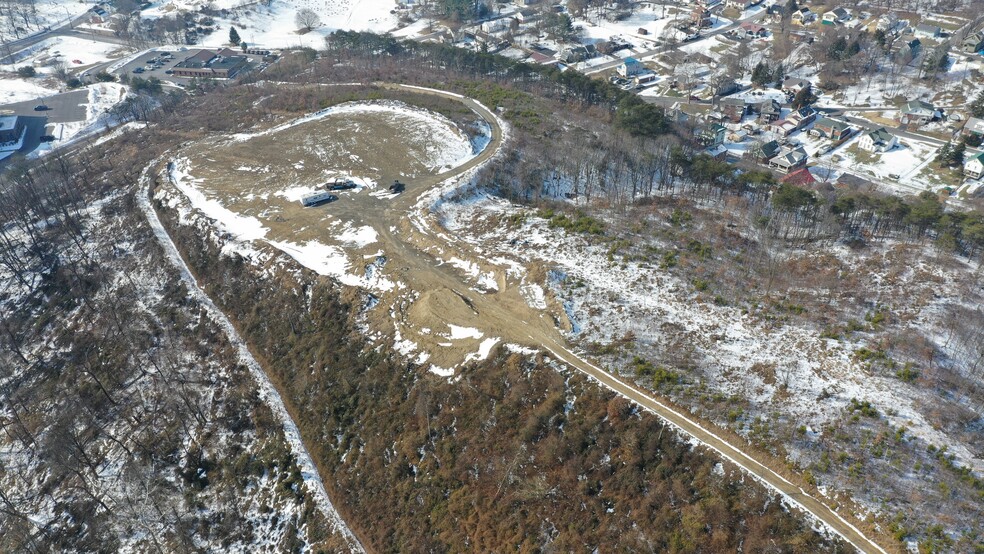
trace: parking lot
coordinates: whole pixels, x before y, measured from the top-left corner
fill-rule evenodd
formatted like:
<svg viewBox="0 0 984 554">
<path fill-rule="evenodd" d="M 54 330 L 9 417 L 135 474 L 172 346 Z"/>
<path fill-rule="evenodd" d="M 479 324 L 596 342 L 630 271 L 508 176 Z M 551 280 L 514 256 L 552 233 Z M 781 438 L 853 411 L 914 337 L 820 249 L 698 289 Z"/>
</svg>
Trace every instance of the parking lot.
<svg viewBox="0 0 984 554">
<path fill-rule="evenodd" d="M 187 83 L 190 79 L 182 77 L 175 77 L 167 72 L 194 52 L 186 49 L 177 51 L 150 51 L 141 55 L 115 72 L 120 75 L 126 74 L 135 77 L 147 78 L 154 77 L 161 80 L 168 80 L 178 83 Z"/>
<path fill-rule="evenodd" d="M 175 51 L 153 50 L 142 54 L 119 69 L 115 73 L 121 76 L 125 74 L 134 77 L 140 77 L 146 79 L 153 77 L 165 82 L 170 82 L 182 86 L 188 84 L 193 78 L 177 76 L 170 73 L 176 65 L 201 51 L 201 48 L 183 48 Z M 249 69 L 255 71 L 263 69 L 267 64 L 259 63 L 261 56 L 255 55 L 246 55 L 250 62 Z"/>
</svg>

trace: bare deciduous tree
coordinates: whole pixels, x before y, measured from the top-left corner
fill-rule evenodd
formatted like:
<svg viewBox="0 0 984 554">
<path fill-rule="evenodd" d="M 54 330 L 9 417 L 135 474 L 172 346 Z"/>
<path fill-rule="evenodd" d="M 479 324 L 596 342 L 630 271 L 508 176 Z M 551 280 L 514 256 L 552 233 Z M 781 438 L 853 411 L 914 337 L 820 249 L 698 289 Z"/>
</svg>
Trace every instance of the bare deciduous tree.
<svg viewBox="0 0 984 554">
<path fill-rule="evenodd" d="M 317 13 L 310 9 L 306 8 L 299 9 L 295 16 L 295 23 L 299 29 L 304 31 L 309 32 L 315 28 L 321 26 L 322 23 L 320 18 Z"/>
</svg>

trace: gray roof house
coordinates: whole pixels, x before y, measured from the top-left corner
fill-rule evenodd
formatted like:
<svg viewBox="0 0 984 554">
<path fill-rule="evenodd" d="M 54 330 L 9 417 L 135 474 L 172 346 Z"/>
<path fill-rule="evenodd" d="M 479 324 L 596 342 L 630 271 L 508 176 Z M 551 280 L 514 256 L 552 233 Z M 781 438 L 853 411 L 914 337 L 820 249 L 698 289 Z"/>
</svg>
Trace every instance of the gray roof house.
<svg viewBox="0 0 984 554">
<path fill-rule="evenodd" d="M 802 146 L 791 146 L 787 145 L 782 147 L 777 155 L 769 160 L 769 166 L 783 173 L 787 173 L 806 164 L 808 158 L 808 154 Z"/>
<path fill-rule="evenodd" d="M 968 53 L 975 53 L 984 49 L 984 30 L 969 34 L 962 43 L 963 50 Z"/>
<path fill-rule="evenodd" d="M 907 103 L 901 111 L 901 123 L 908 123 L 924 124 L 936 120 L 939 114 L 933 105 L 927 102 L 920 100 L 912 100 Z"/>
<path fill-rule="evenodd" d="M 919 24 L 914 29 L 913 34 L 918 37 L 934 39 L 940 37 L 942 33 L 941 27 L 925 24 Z"/>
<path fill-rule="evenodd" d="M 971 134 L 984 135 L 984 119 L 979 118 L 975 117 L 969 117 L 963 128 L 963 135 Z"/>
</svg>

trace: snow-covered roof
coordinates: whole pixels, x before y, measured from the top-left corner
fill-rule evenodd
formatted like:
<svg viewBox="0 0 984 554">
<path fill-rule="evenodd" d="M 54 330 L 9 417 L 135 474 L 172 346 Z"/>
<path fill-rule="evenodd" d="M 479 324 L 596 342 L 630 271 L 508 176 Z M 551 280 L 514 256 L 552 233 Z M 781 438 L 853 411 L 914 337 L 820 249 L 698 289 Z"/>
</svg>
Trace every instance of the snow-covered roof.
<svg viewBox="0 0 984 554">
<path fill-rule="evenodd" d="M 964 132 L 972 132 L 978 134 L 984 134 L 984 119 L 979 118 L 975 117 L 970 117 L 967 121 L 964 128 Z"/>
<path fill-rule="evenodd" d="M 7 115 L 5 116 L 0 116 L 0 131 L 6 131 L 11 130 L 16 128 L 16 125 L 18 116 L 14 115 Z"/>
<path fill-rule="evenodd" d="M 941 31 L 941 27 L 925 24 L 920 24 L 915 27 L 915 32 L 926 34 L 934 36 L 938 35 Z"/>
</svg>

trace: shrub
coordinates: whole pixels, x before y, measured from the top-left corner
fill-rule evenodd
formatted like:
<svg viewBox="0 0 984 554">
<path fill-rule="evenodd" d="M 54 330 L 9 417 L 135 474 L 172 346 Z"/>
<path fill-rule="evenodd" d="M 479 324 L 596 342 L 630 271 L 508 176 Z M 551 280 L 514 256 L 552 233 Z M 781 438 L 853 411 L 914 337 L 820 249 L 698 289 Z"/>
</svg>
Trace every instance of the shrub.
<svg viewBox="0 0 984 554">
<path fill-rule="evenodd" d="M 35 68 L 32 66 L 24 66 L 17 68 L 17 73 L 19 77 L 26 78 L 30 78 L 36 76 L 37 73 Z"/>
<path fill-rule="evenodd" d="M 901 380 L 907 382 L 912 382 L 918 378 L 920 374 L 918 370 L 913 365 L 911 362 L 907 362 L 904 367 L 900 369 L 896 372 L 896 376 Z"/>
<path fill-rule="evenodd" d="M 867 417 L 878 417 L 879 414 L 876 408 L 874 408 L 868 400 L 861 401 L 856 398 L 852 398 L 848 407 L 848 410 L 852 413 L 857 412 Z"/>
</svg>

